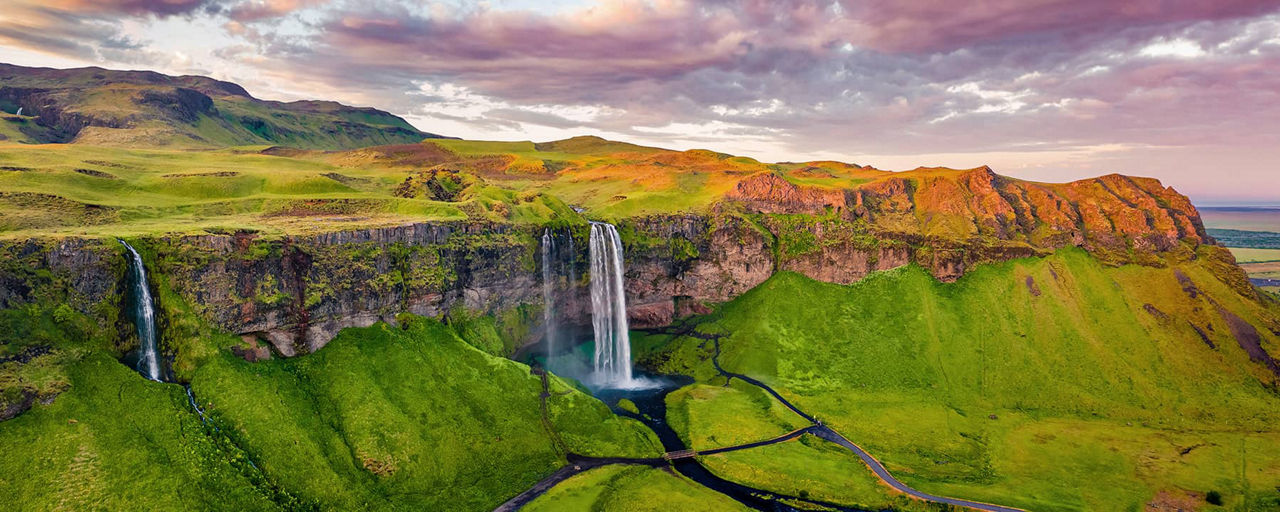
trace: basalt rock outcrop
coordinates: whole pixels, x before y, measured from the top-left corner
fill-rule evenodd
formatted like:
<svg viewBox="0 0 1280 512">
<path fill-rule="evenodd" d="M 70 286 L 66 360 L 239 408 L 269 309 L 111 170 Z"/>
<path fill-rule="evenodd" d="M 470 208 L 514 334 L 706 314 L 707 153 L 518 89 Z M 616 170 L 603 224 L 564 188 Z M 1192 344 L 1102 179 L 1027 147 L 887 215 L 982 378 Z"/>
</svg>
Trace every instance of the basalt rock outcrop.
<svg viewBox="0 0 1280 512">
<path fill-rule="evenodd" d="M 779 174 L 770 172 L 754 175 L 741 181 L 726 195 L 727 199 L 745 205 L 749 210 L 764 213 L 804 213 L 815 214 L 822 213 L 832 208 L 839 210 L 848 209 L 850 202 L 846 191 L 813 187 L 802 187 L 789 182 Z"/>
<path fill-rule="evenodd" d="M 115 317 L 111 312 L 115 309 L 122 287 L 126 265 L 122 255 L 105 240 L 64 239 L 60 240 L 28 240 L 0 243 L 0 309 L 18 308 L 36 304 L 45 306 L 66 305 L 81 313 L 106 321 Z"/>
</svg>

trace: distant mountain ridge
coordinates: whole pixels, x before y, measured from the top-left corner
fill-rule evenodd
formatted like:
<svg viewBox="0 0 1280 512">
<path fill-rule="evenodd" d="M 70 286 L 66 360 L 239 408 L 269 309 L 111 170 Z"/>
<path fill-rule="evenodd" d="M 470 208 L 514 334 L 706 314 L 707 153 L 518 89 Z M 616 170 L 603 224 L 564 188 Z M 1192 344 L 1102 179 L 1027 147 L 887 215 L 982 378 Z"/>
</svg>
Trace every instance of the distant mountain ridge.
<svg viewBox="0 0 1280 512">
<path fill-rule="evenodd" d="M 171 76 L 149 71 L 117 71 L 94 67 L 71 69 L 35 68 L 0 63 L 0 111 L 14 115 L 20 108 L 25 117 L 6 115 L 0 123 L 12 123 L 17 130 L 1 130 L 18 136 L 20 141 L 34 143 L 78 143 L 130 147 L 209 147 L 266 144 L 313 149 L 347 149 L 374 145 L 411 143 L 441 136 L 420 131 L 398 116 L 373 108 L 353 107 L 330 101 L 279 102 L 255 99 L 240 85 L 201 76 Z"/>
</svg>

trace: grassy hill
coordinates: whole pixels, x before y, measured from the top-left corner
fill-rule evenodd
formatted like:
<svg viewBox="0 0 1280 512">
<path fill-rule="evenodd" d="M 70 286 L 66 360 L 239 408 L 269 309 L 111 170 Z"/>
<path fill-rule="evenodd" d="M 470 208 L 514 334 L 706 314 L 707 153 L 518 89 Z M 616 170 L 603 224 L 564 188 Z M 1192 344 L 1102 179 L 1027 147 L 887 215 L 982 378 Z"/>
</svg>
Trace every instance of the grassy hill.
<svg viewBox="0 0 1280 512">
<path fill-rule="evenodd" d="M 190 385 L 211 423 L 203 425 L 180 385 L 149 382 L 99 349 L 53 329 L 4 340 L 4 348 L 22 354 L 24 346 L 53 344 L 24 365 L 7 359 L 0 366 L 0 380 L 43 378 L 65 392 L 50 406 L 40 406 L 0 425 L 0 502 L 21 506 L 9 510 L 49 510 L 103 508 L 139 510 L 414 509 L 489 510 L 564 465 L 564 451 L 597 456 L 654 456 L 661 452 L 657 439 L 637 422 L 613 416 L 602 403 L 553 378 L 547 424 L 540 419 L 540 382 L 524 365 L 489 355 L 471 346 L 448 327 L 429 319 L 406 319 L 405 329 L 380 325 L 347 331 L 322 351 L 307 358 L 248 363 L 225 352 L 200 368 Z M 20 326 L 42 325 L 38 319 L 18 319 Z"/>
<path fill-rule="evenodd" d="M 1133 510 L 1160 499 L 1200 502 L 1207 491 L 1216 490 L 1237 510 L 1280 510 L 1280 429 L 1279 369 L 1269 354 L 1280 352 L 1280 305 L 1241 296 L 1216 278 L 1203 257 L 1160 269 L 1132 265 L 1109 269 L 1076 249 L 1041 258 L 981 267 L 952 284 L 940 283 L 916 266 L 879 273 L 851 286 L 829 285 L 784 272 L 697 322 L 700 332 L 723 333 L 721 362 L 727 369 L 761 378 L 802 407 L 876 454 L 902 480 L 924 491 L 1040 510 Z M 758 391 L 742 386 L 721 388 L 708 359 L 713 346 L 697 339 L 654 337 L 644 343 L 667 347 L 643 357 L 665 371 L 692 372 L 712 386 L 671 395 L 672 423 L 697 449 L 721 446 L 745 439 L 763 439 L 794 429 L 797 419 Z M 882 506 L 884 492 L 854 460 L 822 443 L 778 445 L 772 454 L 744 452 L 705 458 L 723 476 L 783 492 L 806 488 L 828 499 L 860 506 Z"/>
<path fill-rule="evenodd" d="M 675 510 L 694 512 L 730 512 L 752 510 L 727 497 L 687 480 L 673 471 L 639 466 L 607 466 L 591 470 L 561 483 L 522 509 L 531 512 L 548 512 L 590 510 L 612 510 L 634 512 L 661 512 Z"/>
<path fill-rule="evenodd" d="M 545 222 L 553 217 L 575 215 L 561 201 L 534 191 L 522 191 L 481 182 L 449 200 L 436 200 L 429 195 L 397 194 L 397 189 L 415 175 L 411 167 L 374 164 L 341 165 L 325 161 L 263 154 L 263 146 L 204 151 L 148 150 L 109 148 L 75 144 L 33 145 L 0 144 L 0 208 L 0 236 L 19 237 L 71 234 L 101 236 L 240 229 L 256 229 L 271 233 L 316 231 L 433 220 L 480 219 Z M 368 149 L 333 158 L 352 158 Z"/>
<path fill-rule="evenodd" d="M 95 68 L 63 69 L 37 68 L 0 64 L 0 111 L 15 115 L 21 108 L 23 116 L 0 117 L 0 135 L 11 141 L 31 143 L 53 143 L 70 142 L 108 146 L 204 148 L 254 144 L 277 144 L 295 147 L 338 149 L 384 144 L 416 142 L 434 135 L 417 130 L 401 118 L 377 109 L 351 107 L 328 101 L 279 102 L 258 100 L 238 85 L 198 76 L 170 76 L 144 71 L 118 71 Z"/>
<path fill-rule="evenodd" d="M 597 220 L 674 213 L 762 213 L 792 224 L 817 217 L 844 224 L 863 234 L 892 233 L 917 240 L 983 241 L 1026 248 L 1051 249 L 1066 245 L 1083 245 L 1116 261 L 1170 248 L 1184 241 L 1208 240 L 1194 208 L 1185 197 L 1153 180 L 1115 175 L 1063 184 L 1034 183 L 1000 176 L 986 168 L 963 170 L 933 168 L 894 173 L 838 162 L 768 163 L 701 150 L 673 151 L 583 137 L 547 143 L 435 140 L 341 151 L 306 150 L 276 146 L 241 146 L 216 150 L 128 149 L 75 144 L 33 145 L 0 142 L 0 237 L 182 233 L 251 229 L 271 234 L 334 230 L 435 220 L 471 219 L 534 224 L 579 219 L 570 206 Z"/>
</svg>

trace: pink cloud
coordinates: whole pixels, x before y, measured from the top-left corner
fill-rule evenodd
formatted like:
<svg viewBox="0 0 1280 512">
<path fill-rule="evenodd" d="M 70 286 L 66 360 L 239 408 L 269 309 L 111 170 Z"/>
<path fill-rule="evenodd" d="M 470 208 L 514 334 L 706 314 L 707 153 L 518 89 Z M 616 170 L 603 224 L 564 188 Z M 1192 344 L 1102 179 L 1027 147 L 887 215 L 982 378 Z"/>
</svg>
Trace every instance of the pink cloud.
<svg viewBox="0 0 1280 512">
<path fill-rule="evenodd" d="M 936 1 L 601 0 L 582 9 L 545 13 L 386 0 L 371 3 L 312 0 L 114 0 L 55 0 L 37 12 L 44 18 L 17 28 L 0 24 L 0 39 L 54 53 L 95 56 L 112 44 L 126 52 L 139 42 L 113 36 L 113 24 L 128 16 L 155 17 L 203 12 L 219 18 L 236 46 L 215 52 L 296 93 L 309 86 L 315 95 L 365 103 L 428 120 L 465 121 L 515 135 L 531 126 L 633 135 L 658 144 L 656 127 L 723 126 L 718 135 L 666 133 L 670 140 L 771 140 L 798 153 L 831 152 L 850 155 L 963 154 L 1021 155 L 1009 162 L 1027 162 L 1035 152 L 1075 155 L 1071 165 L 1088 160 L 1091 174 L 1131 169 L 1095 167 L 1105 162 L 1142 162 L 1115 156 L 1120 153 L 1228 154 L 1227 148 L 1247 148 L 1257 170 L 1271 169 L 1280 153 L 1259 149 L 1280 142 L 1280 45 L 1273 41 L 1280 25 L 1280 0 L 1074 0 L 987 0 L 962 6 Z M 459 100 L 425 84 L 465 91 L 468 109 L 445 104 Z M 577 106 L 603 112 L 594 116 L 560 116 L 560 106 Z M 1208 144 L 1214 147 L 1195 153 L 1184 148 Z M 34 0 L 19 0 L 36 13 Z"/>
<path fill-rule="evenodd" d="M 890 2 L 871 2 L 852 0 L 841 0 L 841 4 L 865 31 L 858 40 L 870 47 L 891 51 L 923 52 L 948 51 L 963 47 L 1030 36 L 1054 35 L 1066 39 L 1091 38 L 1129 28 L 1253 16 L 1277 10 L 1280 0 L 992 0 L 959 5 L 952 2 L 932 0 L 898 0 Z"/>
</svg>

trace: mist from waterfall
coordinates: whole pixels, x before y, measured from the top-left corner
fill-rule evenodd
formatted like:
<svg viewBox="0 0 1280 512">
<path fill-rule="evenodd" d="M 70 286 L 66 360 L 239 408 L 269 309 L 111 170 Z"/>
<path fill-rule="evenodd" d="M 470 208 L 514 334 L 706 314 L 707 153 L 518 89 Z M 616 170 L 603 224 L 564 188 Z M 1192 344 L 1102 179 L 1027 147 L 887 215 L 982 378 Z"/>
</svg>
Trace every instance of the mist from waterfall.
<svg viewBox="0 0 1280 512">
<path fill-rule="evenodd" d="M 144 377 L 157 382 L 162 381 L 162 377 L 158 353 L 158 345 L 155 318 L 154 302 L 150 292 L 145 269 L 142 259 L 136 250 L 123 240 L 118 240 L 131 254 L 130 277 L 129 282 L 133 289 L 133 315 L 140 343 L 138 360 L 136 368 Z"/>
<path fill-rule="evenodd" d="M 592 321 L 595 345 L 594 364 L 595 379 L 598 384 L 607 387 L 622 388 L 635 386 L 632 376 L 631 358 L 625 292 L 623 285 L 623 250 L 620 238 L 615 227 L 608 223 L 591 222 L 589 239 L 590 273 L 590 292 L 592 311 Z"/>
</svg>

